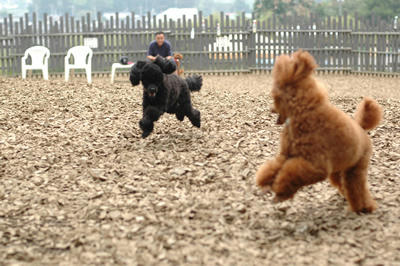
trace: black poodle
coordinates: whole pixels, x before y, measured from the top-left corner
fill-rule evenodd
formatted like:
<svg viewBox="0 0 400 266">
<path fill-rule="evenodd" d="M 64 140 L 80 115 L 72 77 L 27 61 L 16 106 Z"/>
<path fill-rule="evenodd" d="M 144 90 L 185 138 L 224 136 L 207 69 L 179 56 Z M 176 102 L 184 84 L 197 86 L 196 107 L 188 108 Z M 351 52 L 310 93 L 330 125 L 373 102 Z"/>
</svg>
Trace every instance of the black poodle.
<svg viewBox="0 0 400 266">
<path fill-rule="evenodd" d="M 186 115 L 194 126 L 200 127 L 200 112 L 192 107 L 191 98 L 191 91 L 199 91 L 202 85 L 202 77 L 197 75 L 190 76 L 184 79 L 177 75 L 172 74 L 176 69 L 175 65 L 168 60 L 158 56 L 154 62 L 146 61 L 139 61 L 134 64 L 130 72 L 130 80 L 133 86 L 138 85 L 141 80 L 143 87 L 143 116 L 139 123 L 140 127 L 143 132 L 141 137 L 146 138 L 152 131 L 155 123 L 164 112 L 175 114 L 177 119 L 182 121 Z"/>
</svg>

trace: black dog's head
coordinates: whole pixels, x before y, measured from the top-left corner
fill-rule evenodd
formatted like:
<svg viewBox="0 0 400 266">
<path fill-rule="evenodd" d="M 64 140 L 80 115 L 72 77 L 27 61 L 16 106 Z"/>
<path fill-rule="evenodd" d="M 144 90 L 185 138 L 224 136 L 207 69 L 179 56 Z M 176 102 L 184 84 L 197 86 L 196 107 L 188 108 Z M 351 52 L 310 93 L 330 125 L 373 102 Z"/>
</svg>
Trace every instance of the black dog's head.
<svg viewBox="0 0 400 266">
<path fill-rule="evenodd" d="M 163 73 L 167 74 L 171 74 L 176 71 L 176 64 L 172 63 L 172 61 L 160 56 L 157 56 L 155 60 L 154 59 L 154 63 L 160 67 Z"/>
<path fill-rule="evenodd" d="M 169 74 L 173 73 L 176 69 L 176 65 L 174 65 L 171 61 L 159 56 L 157 56 L 155 61 L 154 62 L 146 61 L 137 61 L 132 67 L 130 73 L 130 80 L 132 85 L 134 86 L 139 85 L 140 81 L 144 82 L 143 81 L 143 73 L 145 66 L 149 65 L 158 66 L 158 69 L 154 68 L 153 72 L 154 71 L 160 70 L 162 72 L 160 73 Z M 145 71 L 149 71 L 151 70 L 147 70 Z"/>
<path fill-rule="evenodd" d="M 144 91 L 148 97 L 153 98 L 156 96 L 158 92 L 162 85 L 164 75 L 161 69 L 158 65 L 151 63 L 144 65 L 141 75 L 141 79 L 144 89 Z"/>
</svg>

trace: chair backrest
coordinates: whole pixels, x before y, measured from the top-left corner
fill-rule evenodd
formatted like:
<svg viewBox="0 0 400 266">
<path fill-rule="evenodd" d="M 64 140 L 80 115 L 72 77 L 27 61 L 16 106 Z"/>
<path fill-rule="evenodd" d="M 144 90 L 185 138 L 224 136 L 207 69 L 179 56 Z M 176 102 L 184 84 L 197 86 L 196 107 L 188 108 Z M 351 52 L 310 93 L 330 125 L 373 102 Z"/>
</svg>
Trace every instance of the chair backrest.
<svg viewBox="0 0 400 266">
<path fill-rule="evenodd" d="M 29 57 L 27 56 L 31 56 L 32 62 L 32 67 L 39 67 L 39 68 L 47 64 L 47 59 L 49 58 L 50 54 L 50 50 L 47 48 L 43 46 L 34 46 L 29 48 L 25 51 L 25 52 L 24 56 L 25 60 Z"/>
<path fill-rule="evenodd" d="M 71 48 L 70 48 L 67 53 L 68 60 L 71 55 L 74 57 L 74 63 L 73 65 L 77 66 L 81 66 L 83 67 L 89 64 L 93 53 L 91 48 L 90 48 L 86 46 L 75 46 Z"/>
</svg>

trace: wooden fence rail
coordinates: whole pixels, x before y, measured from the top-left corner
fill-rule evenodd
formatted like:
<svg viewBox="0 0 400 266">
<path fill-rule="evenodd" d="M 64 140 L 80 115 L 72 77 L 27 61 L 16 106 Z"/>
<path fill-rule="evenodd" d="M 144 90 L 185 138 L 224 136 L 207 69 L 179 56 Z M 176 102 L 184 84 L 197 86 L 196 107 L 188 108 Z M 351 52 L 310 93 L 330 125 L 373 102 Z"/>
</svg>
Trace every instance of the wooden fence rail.
<svg viewBox="0 0 400 266">
<path fill-rule="evenodd" d="M 112 63 L 117 62 L 122 55 L 128 56 L 131 62 L 145 58 L 148 46 L 157 31 L 164 31 L 174 50 L 183 54 L 185 72 L 229 73 L 259 71 L 271 71 L 276 56 L 283 53 L 290 53 L 301 48 L 313 54 L 321 70 L 333 72 L 358 72 L 400 74 L 400 25 L 387 24 L 375 18 L 367 21 L 345 15 L 341 17 L 321 19 L 313 15 L 307 18 L 293 17 L 279 19 L 275 16 L 265 21 L 260 21 L 246 17 L 244 13 L 233 18 L 221 12 L 218 17 L 212 16 L 204 17 L 201 12 L 192 18 L 183 17 L 175 21 L 164 17 L 160 19 L 148 13 L 139 20 L 134 12 L 122 19 L 118 12 L 107 21 L 99 12 L 94 19 L 89 14 L 78 19 L 68 14 L 56 18 L 45 14 L 40 21 L 35 13 L 16 19 L 11 14 L 0 20 L 0 74 L 5 75 L 20 75 L 21 67 L 21 58 L 25 50 L 34 45 L 42 45 L 48 47 L 51 52 L 49 63 L 50 74 L 61 74 L 64 69 L 64 58 L 69 48 L 90 42 L 95 46 L 92 67 L 94 73 L 109 73 Z"/>
</svg>

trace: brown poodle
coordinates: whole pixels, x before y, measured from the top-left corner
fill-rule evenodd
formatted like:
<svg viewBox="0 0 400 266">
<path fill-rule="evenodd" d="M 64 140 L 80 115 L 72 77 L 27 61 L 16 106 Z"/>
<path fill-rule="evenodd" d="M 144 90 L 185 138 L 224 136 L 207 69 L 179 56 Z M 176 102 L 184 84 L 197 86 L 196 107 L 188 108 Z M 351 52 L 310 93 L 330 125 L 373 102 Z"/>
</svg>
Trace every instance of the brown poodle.
<svg viewBox="0 0 400 266">
<path fill-rule="evenodd" d="M 181 60 L 183 59 L 183 55 L 179 53 L 174 53 L 174 60 L 177 66 L 176 72 L 179 76 L 183 74 L 184 71 L 182 67 L 181 66 Z"/>
<path fill-rule="evenodd" d="M 353 212 L 372 212 L 377 206 L 368 189 L 367 171 L 372 149 L 371 141 L 366 131 L 376 128 L 382 117 L 382 110 L 378 103 L 370 98 L 366 98 L 359 104 L 354 120 L 330 103 L 326 93 L 312 76 L 314 70 L 317 66 L 312 56 L 307 52 L 299 50 L 291 56 L 283 55 L 278 57 L 273 70 L 274 84 L 271 92 L 274 103 L 273 112 L 279 113 L 278 124 L 286 123 L 281 134 L 280 153 L 273 159 L 261 166 L 256 174 L 256 184 L 265 190 L 270 189 L 275 193 L 274 202 L 283 201 L 292 198 L 301 187 L 323 181 L 328 176 L 331 182 L 348 201 Z"/>
</svg>

